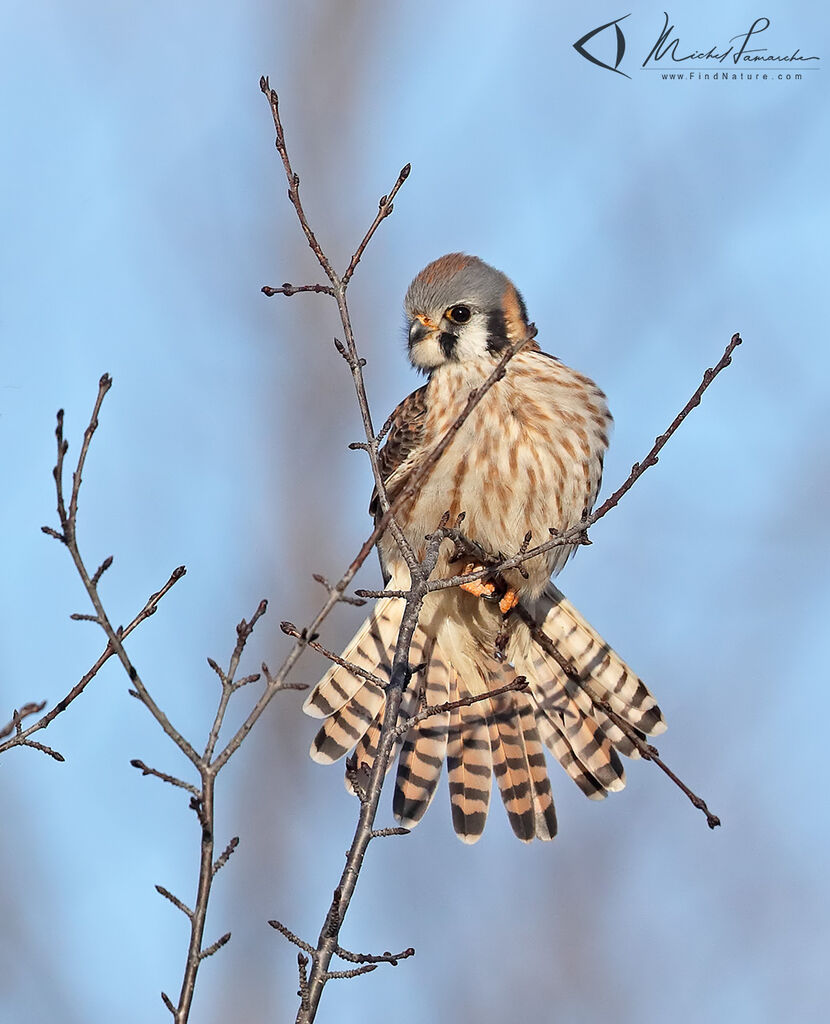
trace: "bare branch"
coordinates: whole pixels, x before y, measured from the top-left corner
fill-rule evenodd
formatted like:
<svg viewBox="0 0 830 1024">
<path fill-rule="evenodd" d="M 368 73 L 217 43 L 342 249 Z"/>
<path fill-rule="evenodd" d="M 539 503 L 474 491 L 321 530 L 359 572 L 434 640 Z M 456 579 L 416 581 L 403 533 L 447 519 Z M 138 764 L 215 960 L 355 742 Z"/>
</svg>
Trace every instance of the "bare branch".
<svg viewBox="0 0 830 1024">
<path fill-rule="evenodd" d="M 235 851 L 239 843 L 239 837 L 233 837 L 229 842 L 224 851 L 216 861 L 213 866 L 212 872 L 214 876 L 226 865 L 230 857 Z"/>
<path fill-rule="evenodd" d="M 321 268 L 330 281 L 333 296 L 337 303 L 345 338 L 345 350 L 341 344 L 338 349 L 347 361 L 351 371 L 368 445 L 367 449 L 381 508 L 387 519 L 385 527 L 389 529 L 412 572 L 416 564 L 415 554 L 389 507 L 389 502 L 378 460 L 371 415 L 362 371 L 365 361 L 358 356 L 346 298 L 348 283 L 366 247 L 380 224 L 392 211 L 392 201 L 411 171 L 408 164 L 402 169 L 389 195 L 382 197 L 376 217 L 357 249 L 342 277 L 337 274 L 310 226 L 299 195 L 299 177 L 293 170 L 287 149 L 284 130 L 280 119 L 278 96 L 270 87 L 267 77 L 260 80 L 261 90 L 269 101 L 276 134 L 275 144 L 282 161 L 289 187 L 288 194 L 307 240 Z"/>
<path fill-rule="evenodd" d="M 511 613 L 521 619 L 527 627 L 534 642 L 557 662 L 566 674 L 578 684 L 590 698 L 593 704 L 607 715 L 625 734 L 637 748 L 643 758 L 654 762 L 686 795 L 695 807 L 701 810 L 706 816 L 709 827 L 713 829 L 721 824 L 720 819 L 710 812 L 704 800 L 693 793 L 689 787 L 660 759 L 657 749 L 643 740 L 640 734 L 610 707 L 607 701 L 597 698 L 589 684 L 561 654 L 556 645 L 543 631 L 528 610 L 520 604 L 513 608 Z"/>
<path fill-rule="evenodd" d="M 38 703 L 32 702 L 25 704 L 19 709 L 13 710 L 13 716 L 9 723 L 0 730 L 0 738 L 6 737 L 14 730 L 22 731 L 21 724 L 23 719 L 32 715 L 40 713 L 46 705 L 46 700 Z"/>
<path fill-rule="evenodd" d="M 19 744 L 37 750 L 49 756 L 59 762 L 65 762 L 64 756 L 51 747 L 40 742 L 23 738 Z"/>
<path fill-rule="evenodd" d="M 98 426 L 98 416 L 105 396 L 112 385 L 112 380 L 108 374 L 103 374 L 99 381 L 99 388 L 91 418 L 85 430 L 81 448 L 76 468 L 73 474 L 73 482 L 68 515 L 66 521 L 69 525 L 71 533 L 67 534 L 66 524 L 62 521 L 64 536 L 68 542 L 74 539 L 74 533 L 77 514 L 78 499 L 82 480 L 82 475 L 92 438 Z"/>
<path fill-rule="evenodd" d="M 398 725 L 395 731 L 398 737 L 406 735 L 412 727 L 435 715 L 445 713 L 457 708 L 469 706 L 482 701 L 491 699 L 507 692 L 522 691 L 527 690 L 528 682 L 524 676 L 517 676 L 513 681 L 501 687 L 476 695 L 470 695 L 464 698 L 446 702 L 439 705 L 426 706 L 413 716 Z"/>
<path fill-rule="evenodd" d="M 557 547 L 575 544 L 590 544 L 587 534 L 587 530 L 614 508 L 646 470 L 658 462 L 659 453 L 691 411 L 699 405 L 703 394 L 722 370 L 731 363 L 731 356 L 735 348 L 743 342 L 737 332 L 732 337 L 723 354 L 714 367 L 706 370 L 700 384 L 692 396 L 664 433 L 657 437 L 650 451 L 641 462 L 634 464 L 626 480 L 592 513 L 583 517 L 582 521 L 574 526 L 562 531 L 550 528 L 551 540 L 532 547 L 523 546 L 513 556 L 506 558 L 485 551 L 457 530 L 445 527 L 441 528 L 444 536 L 454 541 L 459 549 L 471 552 L 484 567 L 477 571 L 429 581 L 430 590 L 441 590 L 482 579 L 516 568 L 520 571 L 522 563 Z M 360 596 L 375 596 L 376 592 L 358 590 Z M 385 592 L 385 596 L 405 596 L 405 592 Z"/>
<path fill-rule="evenodd" d="M 401 170 L 395 183 L 389 194 L 381 197 L 378 212 L 370 227 L 354 254 L 342 278 L 343 289 L 347 286 L 367 246 L 382 221 L 393 212 L 393 201 L 401 187 L 411 172 L 411 164 L 407 163 Z"/>
<path fill-rule="evenodd" d="M 111 656 L 116 653 L 114 646 L 109 641 L 104 652 L 71 690 L 47 713 L 27 728 L 19 732 L 0 745 L 0 754 L 14 745 L 30 746 L 56 757 L 55 751 L 26 740 L 34 733 L 45 728 L 77 699 Z M 59 539 L 69 548 L 77 567 L 80 558 L 75 540 L 75 520 L 69 521 L 63 498 L 62 473 L 63 462 L 68 446 L 63 437 L 64 410 L 59 410 L 56 434 L 58 446 L 57 462 L 53 472 L 58 498 L 58 511 L 64 533 L 60 533 L 48 527 L 41 527 L 44 532 Z M 186 572 L 185 566 L 179 566 L 172 573 L 162 588 L 150 596 L 142 609 L 127 626 L 116 631 L 119 639 L 123 640 L 140 624 L 155 613 L 161 599 Z M 93 422 L 97 425 L 97 414 L 100 410 L 100 403 L 111 385 L 111 379 L 105 374 L 99 383 L 99 391 L 90 425 L 85 432 L 85 454 L 94 431 Z M 111 562 L 111 558 L 105 560 L 88 583 L 94 590 L 98 585 L 92 581 L 97 576 L 98 581 Z M 78 493 L 73 490 L 75 515 L 77 511 Z M 88 618 L 103 625 L 98 613 Z M 74 478 L 80 488 L 80 473 L 76 470 Z M 9 734 L 5 728 L 0 734 L 0 740 Z M 72 618 L 86 618 L 80 612 Z M 38 712 L 45 706 L 45 702 L 37 706 Z M 36 706 L 28 703 L 27 709 Z M 27 714 L 38 713 L 26 710 Z"/>
<path fill-rule="evenodd" d="M 275 144 L 282 161 L 289 187 L 288 192 L 289 199 L 294 207 L 301 226 L 311 249 L 330 281 L 336 281 L 336 275 L 308 222 L 300 197 L 299 190 L 300 180 L 298 175 L 294 173 L 286 147 L 284 133 L 280 118 L 278 94 L 270 88 L 268 78 L 263 76 L 260 80 L 260 88 L 268 100 L 272 114 L 276 136 Z"/>
<path fill-rule="evenodd" d="M 365 606 L 366 601 L 356 597 L 352 597 L 342 593 L 337 595 L 339 601 L 359 607 Z M 313 573 L 312 578 L 323 586 L 330 595 L 336 590 L 335 586 L 331 584 L 327 578 L 321 574 Z"/>
<path fill-rule="evenodd" d="M 144 776 L 153 776 L 176 787 L 184 789 L 196 798 L 200 799 L 200 790 L 193 785 L 176 777 L 147 766 L 144 762 L 139 759 L 131 759 L 130 764 L 141 771 Z"/>
<path fill-rule="evenodd" d="M 187 917 L 192 921 L 195 913 L 182 902 L 182 901 L 163 886 L 156 884 L 155 888 L 157 892 L 168 900 Z"/>
<path fill-rule="evenodd" d="M 337 945 L 335 952 L 337 956 L 346 961 L 357 964 L 370 963 L 374 964 L 387 963 L 396 966 L 399 960 L 410 958 L 415 955 L 415 950 L 412 946 L 399 953 L 393 954 L 388 951 L 378 955 L 368 954 L 357 954 L 349 951 Z"/>
<path fill-rule="evenodd" d="M 302 953 L 298 953 L 297 959 L 298 963 L 299 985 L 298 994 L 300 998 L 300 1009 L 297 1018 L 305 1022 L 309 1020 L 309 985 L 306 968 L 308 964 L 308 960 Z"/>
<path fill-rule="evenodd" d="M 316 955 L 316 950 L 308 943 L 301 939 L 297 936 L 281 922 L 277 920 L 269 920 L 268 923 L 271 927 L 278 931 L 290 942 L 302 950 L 310 954 L 313 959 Z"/>
<path fill-rule="evenodd" d="M 341 666 L 354 675 L 372 682 L 381 687 L 386 687 L 387 681 L 353 663 L 348 661 L 321 645 L 314 639 L 304 635 L 293 623 L 283 621 L 280 625 L 282 632 L 291 637 L 304 640 L 307 646 L 321 654 L 329 660 Z"/>
<path fill-rule="evenodd" d="M 635 463 L 629 476 L 618 489 L 595 510 L 588 518 L 587 525 L 592 525 L 609 512 L 648 468 L 657 463 L 659 453 L 690 412 L 700 404 L 702 396 L 719 373 L 731 363 L 732 352 L 743 342 L 739 333 L 735 333 L 731 339 L 719 361 L 714 366 L 705 371 L 701 383 L 692 396 L 664 433 L 657 437 L 651 450 L 641 463 Z"/>
<path fill-rule="evenodd" d="M 349 970 L 324 971 L 321 976 L 325 981 L 341 979 L 349 979 L 357 977 L 361 975 L 373 972 L 377 969 L 378 964 L 369 964 Z"/>
<path fill-rule="evenodd" d="M 317 284 L 294 286 L 286 282 L 280 287 L 264 286 L 260 289 L 265 295 L 271 297 L 278 294 L 289 296 L 300 293 L 312 293 L 325 294 L 331 296 L 335 295 L 332 286 L 321 284 Z"/>
<path fill-rule="evenodd" d="M 688 798 L 694 807 L 702 811 L 706 817 L 709 828 L 713 829 L 721 825 L 720 818 L 710 812 L 705 801 L 694 793 L 662 760 L 656 747 L 644 741 L 638 733 L 616 712 L 612 709 L 607 701 L 595 702 L 616 725 L 621 729 L 637 748 L 643 758 L 656 764 Z"/>
<path fill-rule="evenodd" d="M 172 724 L 154 701 L 123 646 L 127 636 L 145 619 L 154 613 L 161 598 L 185 572 L 184 566 L 176 569 L 163 587 L 149 598 L 144 607 L 126 628 L 113 626 L 104 608 L 98 589 L 100 579 L 113 562 L 111 557 L 106 558 L 94 573 L 90 574 L 78 548 L 76 527 L 78 501 L 84 464 L 97 423 L 102 400 L 112 382 L 106 374 L 100 381 L 98 395 L 73 476 L 72 491 L 67 509 L 63 487 L 63 466 L 67 448 L 63 435 L 63 412 L 59 412 L 56 433 L 58 453 L 54 473 L 61 532 L 48 528 L 44 531 L 62 540 L 69 552 L 95 611 L 94 615 L 79 613 L 73 618 L 98 622 L 107 637 L 107 648 L 84 677 L 56 707 L 26 730 L 22 730 L 20 713 L 16 712 L 12 722 L 14 735 L 0 746 L 0 751 L 13 744 L 32 746 L 60 760 L 62 755 L 28 738 L 31 732 L 44 727 L 77 698 L 109 657 L 117 655 L 132 682 L 129 692 L 146 706 L 163 730 L 198 771 L 201 785 L 197 787 L 174 776 L 149 767 L 137 758 L 131 762 L 139 770 L 190 793 L 190 806 L 197 815 L 201 829 L 199 872 L 195 902 L 192 911 L 185 903 L 163 886 L 157 885 L 157 891 L 187 916 L 190 922 L 190 935 L 181 988 L 177 1005 L 163 992 L 162 998 L 177 1024 L 184 1024 L 188 1020 L 200 963 L 224 946 L 230 938 L 229 932 L 205 949 L 202 945 L 209 898 L 214 877 L 227 862 L 239 840 L 233 839 L 214 863 L 214 801 L 216 776 L 230 754 L 227 747 L 224 758 L 211 759 L 232 694 L 259 677 L 259 672 L 236 680 L 236 673 L 246 644 L 256 623 L 266 611 L 266 601 L 261 601 L 250 620 L 242 620 L 237 627 L 236 640 L 227 671 L 223 671 L 212 658 L 207 660 L 220 679 L 221 693 L 203 755 L 199 753 Z M 281 689 L 298 688 L 281 680 L 275 681 L 268 677 L 269 698 Z M 36 713 L 33 705 L 26 713 Z"/>
<path fill-rule="evenodd" d="M 231 937 L 231 932 L 227 932 L 207 948 L 201 951 L 198 959 L 203 960 L 213 955 L 229 941 Z"/>
<path fill-rule="evenodd" d="M 113 563 L 113 556 L 107 556 L 95 572 L 92 578 L 92 584 L 96 587 L 105 571 L 111 567 Z"/>
</svg>

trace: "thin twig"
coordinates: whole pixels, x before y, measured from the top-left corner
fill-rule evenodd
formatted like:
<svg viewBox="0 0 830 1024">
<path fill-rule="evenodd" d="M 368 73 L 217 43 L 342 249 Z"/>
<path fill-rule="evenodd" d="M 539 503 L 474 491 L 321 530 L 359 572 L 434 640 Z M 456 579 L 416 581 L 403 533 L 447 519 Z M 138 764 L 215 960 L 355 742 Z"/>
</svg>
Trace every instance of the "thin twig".
<svg viewBox="0 0 830 1024">
<path fill-rule="evenodd" d="M 466 707 L 501 695 L 508 692 L 523 691 L 528 688 L 528 680 L 523 676 L 518 676 L 507 684 L 492 690 L 436 705 L 429 705 L 424 707 L 416 714 L 398 725 L 395 731 L 398 737 L 406 735 L 410 729 L 427 719 L 436 715 L 443 714 L 461 707 Z"/>
<path fill-rule="evenodd" d="M 416 558 L 404 533 L 389 508 L 389 502 L 374 440 L 375 436 L 363 374 L 364 361 L 358 356 L 346 296 L 349 281 L 366 247 L 380 224 L 392 211 L 391 199 L 395 196 L 408 176 L 410 168 L 408 164 L 402 169 L 389 195 L 382 197 L 377 214 L 342 276 L 338 275 L 319 243 L 308 221 L 299 195 L 299 178 L 293 169 L 288 152 L 280 116 L 277 92 L 271 89 L 267 77 L 260 80 L 261 90 L 268 100 L 275 129 L 275 144 L 281 158 L 289 186 L 288 193 L 305 236 L 321 268 L 330 281 L 332 292 L 337 304 L 346 343 L 345 349 L 336 342 L 351 371 L 366 436 L 368 454 L 381 508 L 388 517 L 387 526 L 394 537 L 404 559 L 412 570 L 416 564 Z"/>
<path fill-rule="evenodd" d="M 31 702 L 14 711 L 13 716 L 9 723 L 0 730 L 0 738 L 6 737 L 14 730 L 20 730 L 22 733 L 21 724 L 23 719 L 30 716 L 41 712 L 46 705 L 46 701 L 36 703 Z"/>
<path fill-rule="evenodd" d="M 325 971 L 322 976 L 325 981 L 343 979 L 351 979 L 366 974 L 371 973 L 377 969 L 378 964 L 369 964 L 352 969 L 346 970 Z"/>
<path fill-rule="evenodd" d="M 309 648 L 321 654 L 329 660 L 345 669 L 350 673 L 384 688 L 387 682 L 371 672 L 354 663 L 348 661 L 323 646 L 311 637 L 303 636 L 302 632 L 292 623 L 283 620 L 280 624 L 281 631 L 287 635 L 297 639 L 303 639 Z"/>
<path fill-rule="evenodd" d="M 513 608 L 511 613 L 521 619 L 527 627 L 534 642 L 546 653 L 553 657 L 570 678 L 582 688 L 594 705 L 606 714 L 625 734 L 637 748 L 642 757 L 655 763 L 685 794 L 695 807 L 705 814 L 709 827 L 713 829 L 721 824 L 720 819 L 710 812 L 704 800 L 697 795 L 662 761 L 656 748 L 643 740 L 634 728 L 612 708 L 606 700 L 600 699 L 592 692 L 587 680 L 562 656 L 553 640 L 544 633 L 531 614 L 523 605 L 519 604 Z"/>
<path fill-rule="evenodd" d="M 356 250 L 342 278 L 341 283 L 344 289 L 348 284 L 366 248 L 382 221 L 393 212 L 393 200 L 411 172 L 411 164 L 407 163 L 401 170 L 395 183 L 389 194 L 381 197 L 377 215 Z"/>
<path fill-rule="evenodd" d="M 205 959 L 213 955 L 229 941 L 231 937 L 231 932 L 227 932 L 212 944 L 200 952 L 199 957 L 200 961 Z"/>
<path fill-rule="evenodd" d="M 200 790 L 195 786 L 176 777 L 147 766 L 144 762 L 139 759 L 131 759 L 130 764 L 141 771 L 144 776 L 153 776 L 176 787 L 184 789 L 196 798 L 200 798 Z"/>
<path fill-rule="evenodd" d="M 78 501 L 82 472 L 104 398 L 113 382 L 107 373 L 100 378 L 98 393 L 89 423 L 84 433 L 84 439 L 76 468 L 73 474 L 73 485 L 68 512 L 65 504 L 63 488 L 63 465 L 68 446 L 63 435 L 64 413 L 60 409 L 57 416 L 57 459 L 53 474 L 55 481 L 61 532 L 45 525 L 41 531 L 59 540 L 68 547 L 77 565 L 80 558 L 75 537 Z M 28 738 L 34 733 L 45 728 L 71 705 L 98 673 L 103 665 L 116 651 L 115 645 L 108 641 L 106 649 L 79 682 L 47 713 L 27 728 L 20 731 L 0 745 L 0 754 L 11 747 L 18 745 L 30 746 L 56 757 L 55 751 L 40 744 L 28 742 Z M 186 572 L 185 566 L 178 566 L 161 589 L 150 596 L 142 609 L 127 626 L 118 630 L 118 637 L 121 641 L 155 612 L 161 599 Z M 112 563 L 112 557 L 108 556 L 90 578 L 87 574 L 88 586 L 95 590 L 103 574 Z M 45 702 L 39 705 L 27 704 L 24 709 L 27 715 L 37 713 L 45 707 Z M 0 734 L 0 738 L 8 737 L 9 731 L 7 726 Z M 100 617 L 97 612 L 91 619 L 100 623 Z"/>
<path fill-rule="evenodd" d="M 107 557 L 91 575 L 77 545 L 77 510 L 83 470 L 104 397 L 111 385 L 110 376 L 104 375 L 99 382 L 99 391 L 73 476 L 72 489 L 68 504 L 65 500 L 63 470 L 68 445 L 63 436 L 64 414 L 59 412 L 56 432 L 57 458 L 54 473 L 60 531 L 44 526 L 44 532 L 61 540 L 68 549 L 95 611 L 95 615 L 75 614 L 75 619 L 91 619 L 99 624 L 107 638 L 107 648 L 87 674 L 54 709 L 26 730 L 21 729 L 21 713 L 16 711 L 11 724 L 15 734 L 0 746 L 0 751 L 15 743 L 32 746 L 60 760 L 58 753 L 28 738 L 30 733 L 46 726 L 81 693 L 109 657 L 117 655 L 132 682 L 129 692 L 146 706 L 163 730 L 198 771 L 201 785 L 197 787 L 174 776 L 150 767 L 138 759 L 131 762 L 139 770 L 188 792 L 200 826 L 199 876 L 193 910 L 161 884 L 156 889 L 190 920 L 190 934 L 181 988 L 177 1005 L 163 992 L 162 999 L 177 1024 L 185 1024 L 190 1014 L 198 969 L 202 961 L 222 948 L 231 939 L 228 932 L 203 949 L 204 930 L 212 883 L 216 874 L 227 862 L 239 840 L 233 838 L 218 859 L 214 861 L 214 805 L 216 776 L 238 745 L 227 747 L 218 758 L 212 757 L 232 694 L 260 677 L 258 672 L 236 680 L 239 663 L 254 626 L 266 611 L 266 601 L 260 603 L 250 620 L 243 619 L 237 627 L 236 641 L 227 670 L 222 670 L 214 660 L 208 659 L 220 679 L 221 691 L 216 712 L 202 754 L 176 729 L 154 701 L 124 647 L 124 642 L 135 627 L 155 612 L 161 598 L 185 572 L 183 566 L 175 570 L 166 584 L 148 599 L 144 607 L 126 628 L 113 626 L 106 612 L 98 590 L 102 576 L 112 564 L 112 557 Z M 273 680 L 263 665 L 269 698 L 281 689 L 298 688 L 293 684 Z M 34 708 L 26 707 L 26 713 L 36 713 Z"/>
<path fill-rule="evenodd" d="M 341 946 L 337 946 L 335 951 L 336 955 L 345 961 L 357 964 L 372 963 L 372 964 L 387 963 L 396 966 L 399 960 L 410 958 L 415 955 L 415 950 L 412 946 L 399 953 L 393 954 L 387 951 L 382 954 L 357 954 L 345 949 Z"/>
<path fill-rule="evenodd" d="M 270 926 L 281 933 L 288 941 L 311 955 L 312 957 L 316 956 L 316 950 L 308 943 L 298 937 L 280 921 L 274 919 L 267 922 Z"/>
<path fill-rule="evenodd" d="M 296 1021 L 309 1024 L 314 1020 L 324 986 L 333 977 L 351 977 L 374 964 L 364 964 L 356 971 L 329 971 L 329 964 L 339 948 L 337 941 L 370 840 L 386 832 L 373 829 L 381 787 L 398 732 L 398 719 L 402 694 L 413 672 L 408 660 L 411 641 L 424 597 L 434 588 L 473 580 L 513 566 L 523 575 L 522 562 L 560 544 L 588 544 L 587 529 L 612 507 L 645 469 L 656 462 L 659 451 L 723 365 L 709 372 L 686 410 L 658 441 L 644 463 L 632 469 L 631 480 L 591 517 L 587 516 L 570 531 L 552 532 L 552 540 L 531 549 L 529 534 L 511 560 L 498 556 L 497 564 L 452 580 L 428 582 L 437 561 L 439 547 L 444 537 L 438 529 L 428 541 L 426 556 L 419 564 L 395 516 L 419 491 L 474 408 L 505 373 L 508 361 L 536 335 L 532 324 L 527 335 L 505 351 L 489 378 L 470 394 L 462 413 L 390 503 L 379 468 L 378 447 L 392 420 L 388 420 L 378 435 L 374 433 L 362 372 L 365 361 L 358 355 L 346 299 L 347 285 L 365 249 L 382 220 L 391 212 L 391 201 L 409 172 L 405 167 L 389 195 L 380 201 L 377 215 L 342 276 L 338 276 L 308 222 L 299 194 L 299 181 L 288 155 L 276 94 L 263 77 L 260 85 L 270 104 L 276 135 L 275 143 L 286 174 L 290 198 L 306 238 L 330 284 L 343 324 L 345 344 L 335 340 L 335 345 L 351 370 L 366 439 L 349 447 L 364 449 L 369 455 L 381 510 L 372 532 L 340 580 L 333 586 L 326 581 L 327 601 L 305 630 L 286 629 L 297 641 L 274 677 L 267 675 L 266 693 L 226 749 L 242 741 L 267 702 L 269 689 L 284 682 L 304 648 L 311 645 L 327 656 L 332 654 L 316 643 L 320 623 L 343 596 L 357 571 L 385 531 L 389 529 L 409 568 L 411 585 L 408 591 L 384 592 L 359 591 L 357 596 L 398 596 L 405 602 L 388 685 L 377 753 L 365 784 L 361 781 L 359 818 L 341 877 L 315 946 L 303 941 L 278 922 L 270 923 L 311 957 L 310 977 L 306 970 L 309 961 L 302 952 L 298 955 L 301 1001 Z M 740 340 L 736 335 L 721 364 L 727 365 L 731 351 Z M 423 707 L 419 715 L 426 717 L 443 709 Z M 332 655 L 331 660 L 343 665 L 343 660 Z M 517 688 L 515 684 L 494 692 Z M 450 708 L 467 700 L 445 705 Z M 271 295 L 280 289 L 267 289 Z"/>
<path fill-rule="evenodd" d="M 221 868 L 225 866 L 231 856 L 235 851 L 239 843 L 239 837 L 233 837 L 228 844 L 223 852 L 213 865 L 213 875 L 215 876 Z"/>
<path fill-rule="evenodd" d="M 733 351 L 743 341 L 737 332 L 732 337 L 719 361 L 704 373 L 701 383 L 665 432 L 657 437 L 651 449 L 642 461 L 634 464 L 627 478 L 596 510 L 582 519 L 580 523 L 562 531 L 551 528 L 552 539 L 538 545 L 521 549 L 509 558 L 503 558 L 486 552 L 456 530 L 446 527 L 442 528 L 445 536 L 471 551 L 475 551 L 475 558 L 483 563 L 483 568 L 472 572 L 430 581 L 430 590 L 448 589 L 521 567 L 523 563 L 557 547 L 575 544 L 590 544 L 587 535 L 588 530 L 614 508 L 646 470 L 658 462 L 659 453 L 691 411 L 699 405 L 703 394 L 722 370 L 730 364 Z M 374 596 L 376 592 L 358 590 L 360 596 Z M 384 592 L 385 596 L 404 596 L 405 592 Z"/>
<path fill-rule="evenodd" d="M 312 284 L 308 285 L 294 286 L 286 282 L 281 287 L 263 286 L 261 290 L 265 295 L 270 297 L 279 294 L 287 296 L 291 296 L 298 293 L 315 293 L 333 296 L 334 292 L 331 286 L 322 284 Z"/>
<path fill-rule="evenodd" d="M 181 900 L 160 884 L 155 884 L 155 890 L 169 901 L 187 917 L 192 921 L 194 912 L 184 904 Z"/>
<path fill-rule="evenodd" d="M 337 596 L 339 601 L 358 607 L 365 606 L 366 601 L 358 597 L 354 597 L 342 593 Z M 330 595 L 336 588 L 329 581 L 326 577 L 321 574 L 315 573 L 311 575 L 315 581 L 321 584 L 327 591 Z"/>
</svg>

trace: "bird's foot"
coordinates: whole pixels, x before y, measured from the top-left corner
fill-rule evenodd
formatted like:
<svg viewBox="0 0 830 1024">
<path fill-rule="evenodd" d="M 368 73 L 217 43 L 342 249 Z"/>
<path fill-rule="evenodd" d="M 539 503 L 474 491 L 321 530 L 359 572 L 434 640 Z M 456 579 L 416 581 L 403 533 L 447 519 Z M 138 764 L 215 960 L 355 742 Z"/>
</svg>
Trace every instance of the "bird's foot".
<svg viewBox="0 0 830 1024">
<path fill-rule="evenodd" d="M 498 603 L 501 613 L 506 616 L 519 602 L 519 597 L 517 591 L 506 583 L 500 576 L 495 581 L 477 580 L 462 584 L 460 587 L 474 596 Z M 472 574 L 481 570 L 485 567 L 474 563 L 467 563 L 462 571 L 462 575 Z"/>
<path fill-rule="evenodd" d="M 496 601 L 496 588 L 493 582 L 482 579 L 460 584 L 460 588 L 474 596 Z M 468 563 L 463 569 L 461 575 L 466 575 L 480 571 L 486 567 L 472 563 Z"/>
</svg>

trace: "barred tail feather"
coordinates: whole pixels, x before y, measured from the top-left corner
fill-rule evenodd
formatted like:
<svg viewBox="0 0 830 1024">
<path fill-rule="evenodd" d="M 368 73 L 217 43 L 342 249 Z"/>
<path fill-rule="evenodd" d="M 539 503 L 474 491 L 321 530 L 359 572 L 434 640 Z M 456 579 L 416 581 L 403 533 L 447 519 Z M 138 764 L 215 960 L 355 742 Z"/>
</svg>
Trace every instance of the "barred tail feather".
<svg viewBox="0 0 830 1024">
<path fill-rule="evenodd" d="M 506 693 L 486 700 L 489 707 L 488 723 L 494 772 L 511 827 L 518 838 L 526 842 L 534 838 L 536 825 L 530 772 L 523 733 L 519 725 L 513 693 Z M 506 681 L 494 674 L 490 681 L 491 688 L 497 688 Z"/>
<path fill-rule="evenodd" d="M 378 601 L 370 616 L 361 626 L 343 653 L 343 659 L 366 671 L 382 678 L 388 677 L 391 672 L 392 655 L 400 626 L 404 603 L 391 597 Z M 303 710 L 311 717 L 326 718 L 343 708 L 367 683 L 365 677 L 355 674 L 346 667 L 334 664 L 313 689 L 304 703 Z"/>
<path fill-rule="evenodd" d="M 558 663 L 536 648 L 531 653 L 527 661 L 531 695 L 536 706 L 537 718 L 546 718 L 552 725 L 556 736 L 563 740 L 574 759 L 604 790 L 615 791 L 625 787 L 625 775 L 621 761 L 610 740 L 592 714 L 593 708 L 589 697 L 567 676 Z M 559 756 L 558 742 L 551 750 Z"/>
<path fill-rule="evenodd" d="M 552 840 L 557 832 L 557 822 L 550 782 L 547 771 L 546 759 L 537 726 L 531 698 L 526 692 L 517 692 L 514 696 L 518 708 L 519 724 L 523 737 L 532 790 L 536 837 L 541 840 Z"/>
<path fill-rule="evenodd" d="M 480 704 L 454 708 L 451 712 L 447 748 L 448 775 L 453 826 L 458 837 L 465 843 L 474 843 L 481 837 L 488 816 L 492 775 L 492 754 L 487 721 Z M 458 679 L 456 674 L 450 700 L 459 700 Z"/>
<path fill-rule="evenodd" d="M 385 701 L 385 692 L 373 682 L 365 682 L 351 700 L 327 719 L 313 740 L 309 754 L 315 762 L 323 764 L 332 764 L 358 744 L 372 725 L 381 711 Z"/>
<path fill-rule="evenodd" d="M 549 584 L 537 607 L 537 619 L 546 635 L 556 644 L 558 649 L 571 664 L 579 678 L 582 688 L 596 700 L 603 700 L 632 727 L 648 735 L 657 735 L 666 730 L 665 720 L 653 696 L 644 684 L 609 646 L 553 584 Z"/>
<path fill-rule="evenodd" d="M 601 784 L 577 759 L 562 728 L 544 714 L 537 712 L 536 723 L 540 737 L 580 789 L 589 799 L 598 800 L 604 799 L 608 792 Z"/>
<path fill-rule="evenodd" d="M 385 710 L 385 699 L 371 725 L 357 745 L 354 752 L 355 761 L 358 766 L 365 765 L 370 772 L 377 755 L 381 729 Z M 418 687 L 414 681 L 403 694 L 399 712 L 399 722 L 405 721 L 416 713 L 418 701 Z M 388 774 L 397 758 L 403 742 L 403 736 L 396 738 L 384 771 Z M 348 771 L 344 779 L 347 792 L 354 793 L 354 789 Z"/>
<path fill-rule="evenodd" d="M 412 827 L 422 818 L 434 796 L 447 748 L 450 712 L 445 712 L 430 717 L 412 728 L 404 740 L 400 755 L 393 801 L 393 813 L 404 827 Z M 449 699 L 451 668 L 438 652 L 433 641 L 427 641 L 424 653 L 426 680 L 426 701 L 428 705 L 445 704 Z"/>
</svg>

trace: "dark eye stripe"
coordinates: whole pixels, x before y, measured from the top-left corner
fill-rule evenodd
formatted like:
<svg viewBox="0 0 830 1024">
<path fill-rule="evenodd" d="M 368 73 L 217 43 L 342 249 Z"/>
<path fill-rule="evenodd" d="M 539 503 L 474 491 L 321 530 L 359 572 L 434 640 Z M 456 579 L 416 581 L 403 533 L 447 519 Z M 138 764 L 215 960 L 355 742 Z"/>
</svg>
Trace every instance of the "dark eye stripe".
<svg viewBox="0 0 830 1024">
<path fill-rule="evenodd" d="M 502 351 L 509 343 L 504 314 L 499 308 L 489 313 L 487 317 L 487 348 L 489 352 L 494 354 Z"/>
<path fill-rule="evenodd" d="M 449 360 L 455 358 L 455 352 L 457 341 L 457 337 L 451 333 L 441 332 L 439 343 L 445 358 Z"/>
</svg>

